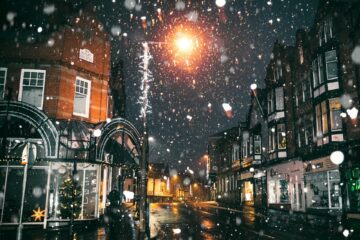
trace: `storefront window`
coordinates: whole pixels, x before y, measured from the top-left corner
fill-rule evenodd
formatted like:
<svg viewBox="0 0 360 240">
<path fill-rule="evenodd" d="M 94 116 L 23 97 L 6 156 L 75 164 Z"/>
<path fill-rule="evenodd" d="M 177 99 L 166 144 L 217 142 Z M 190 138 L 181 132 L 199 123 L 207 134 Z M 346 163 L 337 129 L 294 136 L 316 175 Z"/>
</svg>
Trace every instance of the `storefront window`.
<svg viewBox="0 0 360 240">
<path fill-rule="evenodd" d="M 289 196 L 288 181 L 284 179 L 280 179 L 276 180 L 270 180 L 269 183 L 269 203 L 278 204 L 284 204 L 289 203 Z"/>
<path fill-rule="evenodd" d="M 20 212 L 19 212 L 21 205 L 21 201 L 18 199 L 21 199 L 22 195 L 22 187 L 23 177 L 24 173 L 23 168 L 18 167 L 14 168 L 9 168 L 8 173 L 8 180 L 7 178 L 8 185 L 6 189 L 5 198 L 5 202 L 3 214 L 3 223 L 10 223 L 8 222 L 17 223 L 19 220 L 19 216 Z M 11 183 L 11 185 L 8 184 Z"/>
<path fill-rule="evenodd" d="M 340 175 L 338 170 L 332 170 L 330 171 L 326 171 L 317 173 L 309 174 L 305 176 L 307 195 L 307 206 L 311 208 L 341 208 L 341 203 L 340 180 Z"/>
</svg>

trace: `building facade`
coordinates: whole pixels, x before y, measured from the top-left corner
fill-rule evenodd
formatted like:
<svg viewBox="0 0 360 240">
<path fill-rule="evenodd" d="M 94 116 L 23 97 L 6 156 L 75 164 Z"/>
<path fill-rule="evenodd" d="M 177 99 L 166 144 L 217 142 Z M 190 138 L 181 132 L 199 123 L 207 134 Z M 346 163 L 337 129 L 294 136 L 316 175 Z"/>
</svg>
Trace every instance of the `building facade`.
<svg viewBox="0 0 360 240">
<path fill-rule="evenodd" d="M 61 222 L 67 224 L 72 217 L 78 220 L 96 220 L 103 213 L 110 190 L 121 187 L 121 169 L 137 168 L 140 150 L 140 136 L 133 124 L 122 118 L 109 119 L 113 114 L 108 111 L 109 101 L 110 55 L 110 40 L 102 24 L 98 21 L 92 8 L 69 3 L 56 4 L 57 13 L 47 19 L 53 24 L 45 29 L 27 21 L 19 32 L 22 19 L 6 26 L 0 37 L 0 74 L 1 78 L 0 91 L 1 156 L 0 169 L 0 225 L 15 224 L 32 224 L 36 222 L 44 227 L 55 226 Z M 31 217 L 36 209 L 43 211 L 40 220 Z M 64 11 L 69 18 L 62 18 Z M 70 208 L 75 208 L 73 217 Z M 33 14 L 45 14 L 41 11 Z"/>
<path fill-rule="evenodd" d="M 313 25 L 307 30 L 297 30 L 295 46 L 287 46 L 278 42 L 274 44 L 271 59 L 266 69 L 265 90 L 253 89 L 247 120 L 239 126 L 240 168 L 235 161 L 237 175 L 239 195 L 233 199 L 234 203 L 244 204 L 295 211 L 320 212 L 331 214 L 340 214 L 352 218 L 359 218 L 360 194 L 359 189 L 359 154 L 360 134 L 358 109 L 359 105 L 359 15 L 359 3 L 355 1 L 320 1 Z M 227 169 L 229 163 L 222 160 L 226 154 L 231 154 L 231 142 L 212 155 L 211 162 L 224 172 L 217 172 L 217 191 L 220 195 L 227 191 L 226 179 L 231 179 Z M 224 138 L 221 134 L 213 136 L 215 142 Z"/>
</svg>

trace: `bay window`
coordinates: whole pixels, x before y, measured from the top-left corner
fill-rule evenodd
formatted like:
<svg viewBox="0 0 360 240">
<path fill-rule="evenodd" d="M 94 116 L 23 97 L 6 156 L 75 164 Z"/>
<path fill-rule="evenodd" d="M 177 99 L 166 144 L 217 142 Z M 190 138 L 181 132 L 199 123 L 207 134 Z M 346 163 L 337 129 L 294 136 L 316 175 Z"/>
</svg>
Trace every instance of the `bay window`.
<svg viewBox="0 0 360 240">
<path fill-rule="evenodd" d="M 340 115 L 341 113 L 341 104 L 338 98 L 334 98 L 334 99 L 327 100 L 320 103 L 315 106 L 316 125 L 316 129 L 318 141 L 322 142 L 321 141 L 320 137 L 321 138 L 326 134 L 332 131 L 337 131 L 342 130 L 342 119 Z M 328 100 L 328 105 L 327 103 Z"/>
<path fill-rule="evenodd" d="M 45 77 L 46 71 L 44 70 L 30 69 L 22 69 L 21 72 L 21 78 L 19 96 L 19 101 L 22 101 L 30 104 L 33 105 L 38 108 L 41 109 L 43 108 L 43 99 L 44 93 Z"/>
<path fill-rule="evenodd" d="M 7 73 L 7 69 L 5 68 L 0 68 L 0 100 L 4 99 L 5 95 L 6 78 Z"/>
<path fill-rule="evenodd" d="M 88 80 L 78 77 L 76 79 L 75 87 L 74 108 L 74 112 L 73 110 L 74 115 L 82 116 L 84 117 L 88 117 L 89 113 L 90 96 L 91 82 Z"/>
</svg>

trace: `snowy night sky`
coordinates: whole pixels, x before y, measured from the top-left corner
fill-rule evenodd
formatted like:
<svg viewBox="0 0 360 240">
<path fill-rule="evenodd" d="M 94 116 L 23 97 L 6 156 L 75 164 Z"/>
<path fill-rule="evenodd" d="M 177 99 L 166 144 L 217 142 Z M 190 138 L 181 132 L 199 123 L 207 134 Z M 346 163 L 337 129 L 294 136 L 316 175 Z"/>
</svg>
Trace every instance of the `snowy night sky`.
<svg viewBox="0 0 360 240">
<path fill-rule="evenodd" d="M 270 59 L 273 45 L 276 40 L 289 44 L 294 44 L 295 31 L 299 28 L 307 28 L 311 26 L 318 2 L 312 0 L 290 1 L 281 0 L 265 1 L 246 0 L 242 1 L 228 1 L 223 8 L 216 7 L 215 1 L 152 1 L 112 0 L 99 3 L 101 16 L 112 33 L 114 61 L 124 61 L 124 67 L 127 101 L 127 118 L 141 129 L 140 106 L 138 102 L 140 94 L 141 74 L 138 67 L 141 61 L 142 50 L 141 41 L 168 41 L 165 36 L 171 34 L 179 25 L 199 34 L 202 48 L 190 69 L 172 65 L 172 57 L 164 46 L 153 45 L 149 48 L 153 57 L 150 68 L 154 75 L 154 80 L 151 84 L 150 104 L 153 112 L 149 115 L 149 134 L 154 140 L 150 142 L 150 162 L 168 162 L 173 168 L 192 168 L 199 169 L 200 158 L 206 153 L 208 136 L 236 125 L 240 120 L 244 120 L 248 109 L 251 83 L 256 82 L 260 87 L 264 86 L 265 68 Z M 226 116 L 222 104 L 227 102 L 232 108 L 232 117 Z"/>
<path fill-rule="evenodd" d="M 167 1 L 163 0 L 83 0 L 72 3 L 80 8 L 90 2 L 96 9 L 97 14 L 112 38 L 112 56 L 113 62 L 123 61 L 126 90 L 126 116 L 141 131 L 142 126 L 139 99 L 142 93 L 140 89 L 142 75 L 140 68 L 143 41 L 173 42 L 172 37 L 179 29 L 196 36 L 196 48 L 193 54 L 188 57 L 190 63 L 186 67 L 183 59 L 170 51 L 170 44 L 157 44 L 149 46 L 153 58 L 150 65 L 154 80 L 150 85 L 150 104 L 153 111 L 148 115 L 150 142 L 150 162 L 168 162 L 172 168 L 184 168 L 188 166 L 198 170 L 201 159 L 207 151 L 207 144 L 209 136 L 225 129 L 236 126 L 238 122 L 245 119 L 250 101 L 250 85 L 255 82 L 261 87 L 264 86 L 265 69 L 270 59 L 273 45 L 276 40 L 293 45 L 296 29 L 311 27 L 318 0 L 242 0 L 227 0 L 224 7 L 218 7 L 213 0 L 202 1 L 188 0 Z M 16 7 L 20 18 L 21 11 L 26 12 L 30 6 L 47 14 L 48 10 L 57 15 L 56 4 L 49 10 L 41 0 L 37 6 L 16 4 L 19 0 L 11 3 Z M 232 107 L 232 114 L 225 114 L 223 106 L 224 103 Z M 47 19 L 37 19 L 42 25 Z M 32 24 L 36 26 L 36 15 Z M 9 13 L 3 15 L 9 17 Z"/>
</svg>

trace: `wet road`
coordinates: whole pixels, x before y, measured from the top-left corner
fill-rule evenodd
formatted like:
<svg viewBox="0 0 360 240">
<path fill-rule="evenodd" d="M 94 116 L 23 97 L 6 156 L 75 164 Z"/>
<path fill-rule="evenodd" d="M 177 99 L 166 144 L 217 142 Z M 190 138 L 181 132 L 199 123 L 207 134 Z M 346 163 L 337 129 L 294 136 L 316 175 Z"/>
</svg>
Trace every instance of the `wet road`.
<svg viewBox="0 0 360 240">
<path fill-rule="evenodd" d="M 320 225 L 312 224 L 311 226 L 299 221 L 290 221 L 290 219 L 283 216 L 276 216 L 270 213 L 265 214 L 255 212 L 254 208 L 250 207 L 245 207 L 241 210 L 230 209 L 207 203 L 155 203 L 150 205 L 151 213 L 151 217 L 150 221 L 153 228 L 157 228 L 158 234 L 158 239 L 204 239 L 208 240 L 215 239 L 300 239 L 347 239 L 338 232 L 338 226 L 325 222 Z"/>
<path fill-rule="evenodd" d="M 159 229 L 158 239 L 204 239 L 208 240 L 215 239 L 274 239 L 274 237 L 266 234 L 262 231 L 257 231 L 246 224 L 247 223 L 254 225 L 256 219 L 254 213 L 244 215 L 209 205 L 201 204 L 171 203 L 155 203 L 151 205 L 151 220 L 152 226 L 156 225 Z"/>
</svg>

